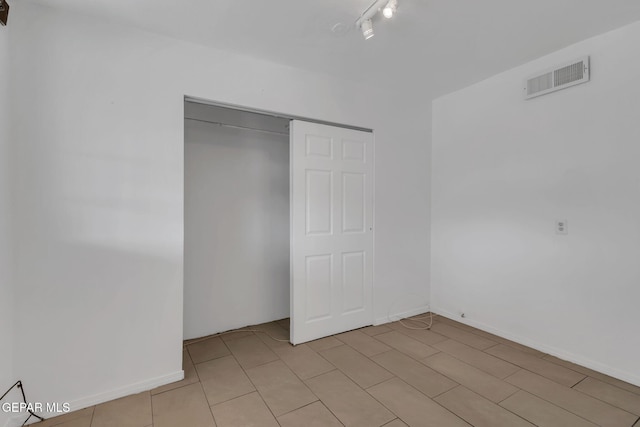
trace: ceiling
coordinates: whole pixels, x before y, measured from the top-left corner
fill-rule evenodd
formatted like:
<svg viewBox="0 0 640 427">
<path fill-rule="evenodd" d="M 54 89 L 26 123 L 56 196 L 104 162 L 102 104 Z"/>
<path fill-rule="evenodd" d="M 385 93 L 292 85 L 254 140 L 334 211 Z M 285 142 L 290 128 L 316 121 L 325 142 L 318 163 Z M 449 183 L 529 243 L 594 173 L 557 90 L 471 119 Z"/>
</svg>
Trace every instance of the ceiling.
<svg viewBox="0 0 640 427">
<path fill-rule="evenodd" d="M 57 0 L 30 0 L 35 2 L 98 16 L 153 32 L 226 50 L 238 52 L 300 68 L 314 70 L 358 81 L 414 90 L 431 97 L 447 93 L 597 34 L 640 20 L 640 1 L 631 0 L 400 0 L 397 15 L 391 21 L 378 16 L 374 21 L 375 36 L 366 42 L 353 24 L 373 0 Z"/>
</svg>

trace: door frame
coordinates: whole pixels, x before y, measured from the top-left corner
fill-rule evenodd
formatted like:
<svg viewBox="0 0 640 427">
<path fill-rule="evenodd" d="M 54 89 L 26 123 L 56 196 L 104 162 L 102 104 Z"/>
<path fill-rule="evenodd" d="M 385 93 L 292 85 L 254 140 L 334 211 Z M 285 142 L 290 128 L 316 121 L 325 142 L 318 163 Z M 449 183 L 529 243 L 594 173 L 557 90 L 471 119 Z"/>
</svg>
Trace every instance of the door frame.
<svg viewBox="0 0 640 427">
<path fill-rule="evenodd" d="M 182 117 L 183 129 L 182 136 L 183 158 L 186 141 L 184 139 L 184 103 L 189 102 L 230 109 L 245 112 L 258 114 L 290 120 L 297 120 L 324 125 L 371 133 L 372 135 L 372 185 L 373 189 L 372 204 L 372 224 L 373 228 L 372 233 L 372 238 L 373 242 L 372 247 L 372 279 L 371 300 L 372 302 L 371 325 L 375 325 L 376 321 L 376 315 L 375 311 L 376 301 L 376 276 L 375 272 L 376 260 L 376 199 L 375 195 L 376 185 L 376 165 L 375 161 L 376 155 L 376 135 L 374 129 L 370 128 L 351 125 L 343 123 L 326 121 L 303 116 L 277 112 L 235 104 L 227 103 L 188 95 L 184 95 L 182 106 Z M 182 280 L 182 294 L 184 297 L 184 269 L 183 267 Z M 290 272 L 290 302 L 291 296 L 292 276 Z M 291 251 L 292 243 L 292 236 L 290 231 L 290 249 Z M 291 158 L 289 170 L 291 174 Z M 184 207 L 184 193 L 183 195 L 183 209 Z M 291 224 L 291 215 L 288 222 Z M 183 219 L 183 230 L 184 228 L 184 217 Z M 184 247 L 183 249 L 183 259 L 184 257 Z M 184 311 L 182 317 L 184 320 Z"/>
</svg>

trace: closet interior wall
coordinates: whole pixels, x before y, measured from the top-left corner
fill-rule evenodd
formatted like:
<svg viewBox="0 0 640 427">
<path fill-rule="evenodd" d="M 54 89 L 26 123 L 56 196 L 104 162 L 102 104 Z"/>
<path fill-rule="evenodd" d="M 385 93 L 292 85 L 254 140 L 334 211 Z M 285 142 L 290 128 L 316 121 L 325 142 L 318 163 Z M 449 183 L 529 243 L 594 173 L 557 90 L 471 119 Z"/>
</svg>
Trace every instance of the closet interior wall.
<svg viewBox="0 0 640 427">
<path fill-rule="evenodd" d="M 228 330 L 289 317 L 289 120 L 192 102 L 185 102 L 185 213 L 184 284 L 184 339 L 190 339 Z"/>
</svg>

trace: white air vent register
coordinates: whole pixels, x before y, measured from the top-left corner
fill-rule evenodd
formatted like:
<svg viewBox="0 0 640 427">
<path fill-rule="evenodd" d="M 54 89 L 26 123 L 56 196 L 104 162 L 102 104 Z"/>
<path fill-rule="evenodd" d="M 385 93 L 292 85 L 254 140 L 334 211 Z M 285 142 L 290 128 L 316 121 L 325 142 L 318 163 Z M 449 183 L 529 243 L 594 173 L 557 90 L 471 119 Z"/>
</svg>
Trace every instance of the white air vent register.
<svg viewBox="0 0 640 427">
<path fill-rule="evenodd" d="M 588 55 L 579 59 L 565 63 L 526 79 L 524 83 L 524 98 L 528 99 L 560 90 L 579 84 L 588 82 L 590 79 L 590 59 Z"/>
</svg>

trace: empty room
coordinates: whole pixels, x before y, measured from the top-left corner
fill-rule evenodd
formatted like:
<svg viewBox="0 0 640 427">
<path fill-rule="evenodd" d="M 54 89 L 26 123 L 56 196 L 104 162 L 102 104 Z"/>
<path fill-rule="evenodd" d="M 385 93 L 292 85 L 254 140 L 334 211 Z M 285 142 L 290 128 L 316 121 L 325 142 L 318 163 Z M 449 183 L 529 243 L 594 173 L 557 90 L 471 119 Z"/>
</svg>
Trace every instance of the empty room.
<svg viewBox="0 0 640 427">
<path fill-rule="evenodd" d="M 0 0 L 0 427 L 176 427 L 315 426 L 640 427 L 640 105 L 640 3 L 632 0 L 447 1 L 441 0 L 209 0 Z"/>
</svg>

